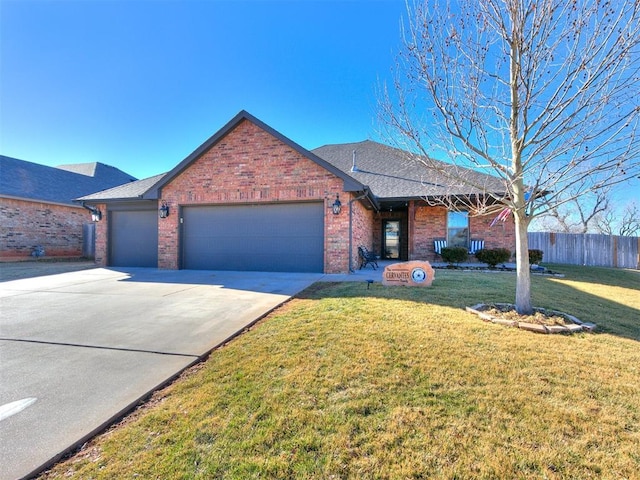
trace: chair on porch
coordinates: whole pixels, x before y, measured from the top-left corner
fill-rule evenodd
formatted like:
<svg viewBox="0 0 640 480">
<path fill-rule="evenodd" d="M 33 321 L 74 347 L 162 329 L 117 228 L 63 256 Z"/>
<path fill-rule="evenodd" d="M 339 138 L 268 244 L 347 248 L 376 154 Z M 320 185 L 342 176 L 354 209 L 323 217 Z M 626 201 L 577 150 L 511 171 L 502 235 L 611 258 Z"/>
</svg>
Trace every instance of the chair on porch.
<svg viewBox="0 0 640 480">
<path fill-rule="evenodd" d="M 476 253 L 477 252 L 483 249 L 484 249 L 484 240 L 471 240 L 470 242 L 469 249 L 468 253 L 471 255 L 475 255 Z"/>
<path fill-rule="evenodd" d="M 434 250 L 437 255 L 441 255 L 441 251 L 442 249 L 447 247 L 447 240 L 445 239 L 435 239 L 434 242 Z"/>
<path fill-rule="evenodd" d="M 377 261 L 379 257 L 372 252 L 368 250 L 366 246 L 358 246 L 358 253 L 360 261 L 360 269 L 364 268 L 369 263 L 375 271 L 378 267 Z"/>
</svg>

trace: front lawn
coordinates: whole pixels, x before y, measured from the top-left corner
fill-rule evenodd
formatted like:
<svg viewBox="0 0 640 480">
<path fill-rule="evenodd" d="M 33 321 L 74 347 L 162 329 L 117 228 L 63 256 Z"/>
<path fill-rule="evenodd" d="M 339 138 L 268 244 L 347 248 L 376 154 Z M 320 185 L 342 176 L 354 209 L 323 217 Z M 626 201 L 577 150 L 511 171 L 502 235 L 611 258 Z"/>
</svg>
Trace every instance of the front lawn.
<svg viewBox="0 0 640 480">
<path fill-rule="evenodd" d="M 600 327 L 596 334 L 543 335 L 486 323 L 463 309 L 479 302 L 513 302 L 515 278 L 511 273 L 438 271 L 432 288 L 385 287 L 363 283 L 316 284 L 186 374 L 112 430 L 94 440 L 74 457 L 58 465 L 43 478 L 160 478 L 164 479 L 335 478 L 470 478 L 639 479 L 640 458 L 640 272 L 554 265 L 553 269 L 567 274 L 565 278 L 533 276 L 534 305 L 565 311 Z"/>
</svg>

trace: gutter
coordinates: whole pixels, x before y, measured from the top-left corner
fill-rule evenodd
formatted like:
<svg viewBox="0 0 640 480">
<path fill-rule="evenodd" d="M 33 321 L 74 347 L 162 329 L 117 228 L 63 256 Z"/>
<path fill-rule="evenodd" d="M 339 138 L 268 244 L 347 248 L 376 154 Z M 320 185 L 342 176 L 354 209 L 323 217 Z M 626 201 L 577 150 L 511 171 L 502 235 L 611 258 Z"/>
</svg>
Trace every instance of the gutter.
<svg viewBox="0 0 640 480">
<path fill-rule="evenodd" d="M 73 203 L 65 203 L 57 201 L 54 201 L 43 199 L 30 198 L 10 195 L 0 194 L 0 198 L 4 198 L 10 200 L 14 200 L 35 203 L 47 204 L 61 206 L 66 207 L 79 208 L 81 207 Z"/>
</svg>

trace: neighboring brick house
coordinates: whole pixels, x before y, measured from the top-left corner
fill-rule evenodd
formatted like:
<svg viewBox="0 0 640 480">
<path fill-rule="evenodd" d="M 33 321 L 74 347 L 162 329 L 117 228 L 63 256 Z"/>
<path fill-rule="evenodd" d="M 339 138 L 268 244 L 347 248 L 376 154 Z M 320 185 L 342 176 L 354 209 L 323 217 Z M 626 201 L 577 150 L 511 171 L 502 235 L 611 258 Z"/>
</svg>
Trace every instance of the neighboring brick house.
<svg viewBox="0 0 640 480">
<path fill-rule="evenodd" d="M 83 226 L 92 221 L 91 212 L 72 200 L 86 194 L 136 180 L 133 176 L 113 167 L 99 163 L 88 163 L 50 167 L 5 156 L 0 156 L 0 258 L 5 259 L 29 258 L 36 247 L 42 247 L 46 256 L 81 256 L 83 252 Z"/>
<path fill-rule="evenodd" d="M 321 147 L 311 153 L 243 110 L 168 173 L 82 197 L 83 201 L 107 214 L 96 225 L 96 262 L 106 266 L 146 266 L 170 269 L 202 269 L 272 271 L 346 272 L 357 266 L 357 247 L 364 244 L 385 258 L 434 260 L 433 239 L 448 236 L 454 239 L 484 238 L 488 247 L 515 247 L 514 223 L 506 222 L 490 228 L 493 217 L 468 217 L 462 212 L 448 212 L 445 208 L 429 206 L 424 199 L 431 195 L 444 195 L 445 189 L 430 191 L 423 180 L 425 171 L 406 163 L 406 156 L 402 151 L 371 141 Z M 497 178 L 474 172 L 497 188 L 501 188 Z M 333 213 L 337 199 L 341 205 L 339 212 Z"/>
</svg>

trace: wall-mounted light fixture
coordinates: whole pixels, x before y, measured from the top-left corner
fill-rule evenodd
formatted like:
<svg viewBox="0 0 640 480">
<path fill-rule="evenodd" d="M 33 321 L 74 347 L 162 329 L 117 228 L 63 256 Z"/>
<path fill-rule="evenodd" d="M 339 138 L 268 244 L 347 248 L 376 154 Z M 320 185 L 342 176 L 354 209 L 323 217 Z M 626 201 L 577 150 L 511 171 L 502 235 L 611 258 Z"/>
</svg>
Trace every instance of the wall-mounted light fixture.
<svg viewBox="0 0 640 480">
<path fill-rule="evenodd" d="M 82 202 L 82 207 L 83 207 L 91 212 L 91 215 L 92 221 L 97 222 L 101 220 L 102 218 L 102 212 L 96 207 L 92 206 L 88 206 L 83 203 Z"/>
<path fill-rule="evenodd" d="M 165 200 L 163 201 L 159 209 L 159 217 L 162 218 L 167 218 L 169 215 L 169 207 Z"/>
<path fill-rule="evenodd" d="M 336 194 L 336 198 L 333 204 L 332 205 L 332 210 L 334 215 L 339 215 L 341 211 L 342 204 L 339 198 L 339 194 Z"/>
</svg>

